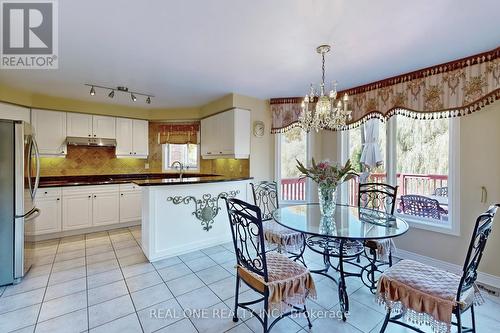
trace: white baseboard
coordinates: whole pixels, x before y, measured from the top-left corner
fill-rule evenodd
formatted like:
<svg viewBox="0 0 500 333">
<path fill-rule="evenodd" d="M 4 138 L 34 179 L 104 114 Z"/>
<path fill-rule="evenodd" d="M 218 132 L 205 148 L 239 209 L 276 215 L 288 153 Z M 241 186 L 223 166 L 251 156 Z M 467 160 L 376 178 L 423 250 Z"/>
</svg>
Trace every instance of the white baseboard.
<svg viewBox="0 0 500 333">
<path fill-rule="evenodd" d="M 403 259 L 408 259 L 420 262 L 438 268 L 460 275 L 462 270 L 462 266 L 437 259 L 401 249 L 397 249 L 394 255 L 395 257 Z M 478 272 L 478 276 L 477 281 L 478 283 L 498 289 L 500 289 L 500 277 L 490 274 L 482 272 Z"/>
</svg>

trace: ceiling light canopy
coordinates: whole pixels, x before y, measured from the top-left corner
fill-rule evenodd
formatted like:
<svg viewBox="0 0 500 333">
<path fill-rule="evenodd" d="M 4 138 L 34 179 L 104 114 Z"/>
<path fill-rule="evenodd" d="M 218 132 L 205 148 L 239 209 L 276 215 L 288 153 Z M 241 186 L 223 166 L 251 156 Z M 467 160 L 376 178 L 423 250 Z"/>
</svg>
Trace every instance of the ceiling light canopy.
<svg viewBox="0 0 500 333">
<path fill-rule="evenodd" d="M 341 129 L 346 125 L 347 121 L 351 119 L 351 111 L 347 110 L 348 104 L 348 96 L 346 93 L 342 99 L 337 99 L 336 81 L 333 84 L 327 96 L 325 93 L 325 54 L 331 50 L 331 45 L 321 45 L 316 48 L 317 53 L 321 55 L 322 59 L 322 79 L 319 85 L 319 94 L 311 83 L 310 87 L 310 92 L 305 97 L 301 105 L 302 109 L 302 113 L 299 119 L 299 124 L 304 130 L 308 132 L 313 128 L 317 132 L 322 129 Z M 310 103 L 315 103 L 314 110 Z"/>
<path fill-rule="evenodd" d="M 108 97 L 113 99 L 115 95 L 115 91 L 121 93 L 130 94 L 130 97 L 133 102 L 137 102 L 137 96 L 144 96 L 146 97 L 145 101 L 147 104 L 151 104 L 153 95 L 151 94 L 144 93 L 133 91 L 129 91 L 128 87 L 124 86 L 111 87 L 103 86 L 92 84 L 87 84 L 86 82 L 85 86 L 87 86 L 91 87 L 90 91 L 90 95 L 93 96 L 97 93 L 95 88 L 101 88 L 99 89 L 109 90 Z"/>
</svg>

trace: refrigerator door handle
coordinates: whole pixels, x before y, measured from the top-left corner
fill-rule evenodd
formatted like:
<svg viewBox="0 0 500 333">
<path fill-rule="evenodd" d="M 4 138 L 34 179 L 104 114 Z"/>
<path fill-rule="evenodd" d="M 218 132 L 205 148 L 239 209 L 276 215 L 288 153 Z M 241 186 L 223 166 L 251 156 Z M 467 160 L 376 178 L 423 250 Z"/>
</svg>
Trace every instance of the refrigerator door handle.
<svg viewBox="0 0 500 333">
<path fill-rule="evenodd" d="M 25 218 L 25 219 L 37 217 L 39 216 L 41 211 L 40 210 L 40 209 L 35 207 L 28 212 L 22 215 L 16 215 L 15 218 Z M 33 217 L 32 215 L 34 214 L 37 213 L 37 215 Z"/>
<path fill-rule="evenodd" d="M 34 186 L 33 190 L 32 199 L 34 199 L 39 186 L 40 176 L 40 155 L 39 151 L 38 146 L 34 137 L 32 137 L 32 146 L 33 146 L 35 150 L 36 166 L 36 177 Z"/>
</svg>

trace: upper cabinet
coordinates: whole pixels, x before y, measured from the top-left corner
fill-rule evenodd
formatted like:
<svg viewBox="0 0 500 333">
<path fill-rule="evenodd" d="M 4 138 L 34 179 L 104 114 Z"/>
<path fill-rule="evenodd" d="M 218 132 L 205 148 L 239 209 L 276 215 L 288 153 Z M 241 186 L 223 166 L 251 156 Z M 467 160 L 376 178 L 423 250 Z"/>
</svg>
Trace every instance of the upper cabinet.
<svg viewBox="0 0 500 333">
<path fill-rule="evenodd" d="M 148 121 L 122 118 L 116 118 L 116 140 L 117 138 L 116 156 L 124 157 L 147 158 L 149 150 L 148 148 L 149 144 L 148 133 Z"/>
<path fill-rule="evenodd" d="M 35 131 L 35 135 L 40 153 L 42 156 L 57 156 L 66 155 L 66 145 L 65 143 L 67 134 L 66 133 L 66 112 L 49 111 L 36 109 L 32 109 L 32 125 Z"/>
<path fill-rule="evenodd" d="M 87 137 L 112 139 L 116 139 L 116 130 L 115 117 L 91 115 L 75 113 L 67 113 L 67 136 L 72 137 Z"/>
<path fill-rule="evenodd" d="M 250 154 L 250 111 L 242 109 L 235 108 L 206 118 L 201 121 L 201 151 L 202 157 L 206 159 L 217 158 L 249 158 Z"/>
<path fill-rule="evenodd" d="M 6 103 L 0 103 L 0 119 L 22 120 L 23 121 L 30 123 L 30 109 L 28 108 L 15 105 Z"/>
</svg>

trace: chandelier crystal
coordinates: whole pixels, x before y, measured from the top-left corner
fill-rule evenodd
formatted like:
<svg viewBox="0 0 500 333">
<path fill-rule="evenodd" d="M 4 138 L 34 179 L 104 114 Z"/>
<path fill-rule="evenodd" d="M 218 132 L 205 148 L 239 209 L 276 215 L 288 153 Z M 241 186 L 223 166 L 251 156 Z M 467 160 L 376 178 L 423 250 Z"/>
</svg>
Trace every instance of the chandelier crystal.
<svg viewBox="0 0 500 333">
<path fill-rule="evenodd" d="M 348 105 L 348 96 L 346 93 L 342 99 L 337 99 L 336 81 L 327 96 L 325 93 L 325 54 L 329 52 L 331 48 L 330 45 L 321 45 L 316 48 L 317 53 L 321 54 L 322 60 L 322 80 L 319 86 L 319 95 L 316 91 L 312 83 L 309 92 L 301 103 L 302 113 L 299 118 L 299 123 L 302 129 L 308 132 L 313 129 L 317 132 L 321 129 L 326 129 L 337 130 L 342 128 L 346 125 L 347 121 L 351 119 L 351 111 L 347 109 Z M 316 103 L 314 109 L 312 105 L 315 101 Z"/>
</svg>

